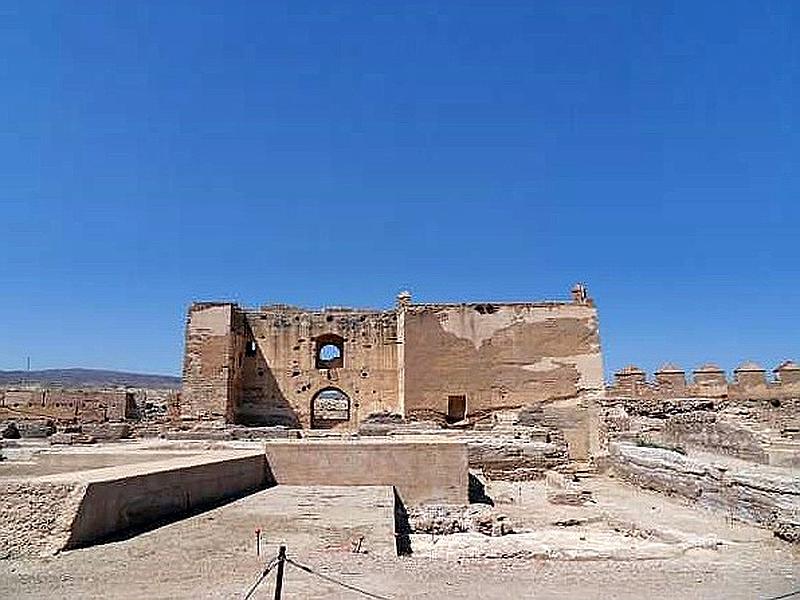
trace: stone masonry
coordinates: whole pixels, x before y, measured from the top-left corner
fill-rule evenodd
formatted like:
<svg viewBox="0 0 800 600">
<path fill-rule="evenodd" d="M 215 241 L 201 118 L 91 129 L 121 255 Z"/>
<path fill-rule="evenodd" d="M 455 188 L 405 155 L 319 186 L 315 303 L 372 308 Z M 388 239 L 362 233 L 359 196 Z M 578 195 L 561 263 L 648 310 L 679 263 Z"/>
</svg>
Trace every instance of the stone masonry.
<svg viewBox="0 0 800 600">
<path fill-rule="evenodd" d="M 233 423 L 355 430 L 369 416 L 394 413 L 406 418 L 431 419 L 453 423 L 473 421 L 499 410 L 515 409 L 578 397 L 585 392 L 602 392 L 603 376 L 597 310 L 582 285 L 574 287 L 571 301 L 506 303 L 416 304 L 408 293 L 399 294 L 395 307 L 388 310 L 362 310 L 343 308 L 308 310 L 279 304 L 251 310 L 232 303 L 194 303 L 188 310 L 181 410 L 183 419 L 214 419 Z"/>
</svg>

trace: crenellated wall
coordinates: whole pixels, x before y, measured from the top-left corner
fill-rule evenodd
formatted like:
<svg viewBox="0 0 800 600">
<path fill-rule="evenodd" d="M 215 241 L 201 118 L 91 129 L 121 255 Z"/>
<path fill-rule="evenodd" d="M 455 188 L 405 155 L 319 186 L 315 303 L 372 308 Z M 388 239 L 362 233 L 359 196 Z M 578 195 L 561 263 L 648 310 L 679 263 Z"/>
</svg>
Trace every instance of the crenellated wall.
<svg viewBox="0 0 800 600">
<path fill-rule="evenodd" d="M 614 382 L 606 388 L 607 395 L 612 396 L 649 398 L 692 397 L 739 399 L 777 399 L 797 397 L 800 393 L 800 366 L 791 361 L 785 361 L 773 370 L 774 378 L 768 378 L 766 370 L 758 364 L 750 362 L 743 363 L 733 371 L 733 376 L 730 380 L 725 371 L 713 363 L 703 365 L 694 370 L 690 381 L 684 370 L 672 364 L 666 364 L 656 371 L 653 378 L 649 379 L 644 371 L 634 365 L 630 365 L 615 373 Z"/>
</svg>

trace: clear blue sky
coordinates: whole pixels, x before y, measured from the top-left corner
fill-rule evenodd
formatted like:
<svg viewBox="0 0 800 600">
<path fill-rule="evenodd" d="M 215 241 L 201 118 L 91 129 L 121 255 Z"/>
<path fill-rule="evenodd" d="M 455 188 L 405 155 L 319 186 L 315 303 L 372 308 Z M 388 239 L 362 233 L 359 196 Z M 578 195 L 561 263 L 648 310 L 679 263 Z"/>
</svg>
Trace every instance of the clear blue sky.
<svg viewBox="0 0 800 600">
<path fill-rule="evenodd" d="M 800 144 L 800 4 L 792 0 L 695 2 L 590 1 L 450 2 L 24 2 L 0 4 L 0 369 L 23 368 L 29 354 L 34 368 L 80 366 L 179 374 L 186 305 L 194 299 L 232 299 L 251 304 L 392 306 L 396 292 L 408 287 L 420 301 L 523 300 L 566 296 L 573 281 L 584 280 L 598 303 L 608 373 L 631 361 L 649 369 L 668 359 L 690 368 L 708 359 L 730 368 L 747 358 L 772 366 L 785 357 L 800 359 Z"/>
</svg>

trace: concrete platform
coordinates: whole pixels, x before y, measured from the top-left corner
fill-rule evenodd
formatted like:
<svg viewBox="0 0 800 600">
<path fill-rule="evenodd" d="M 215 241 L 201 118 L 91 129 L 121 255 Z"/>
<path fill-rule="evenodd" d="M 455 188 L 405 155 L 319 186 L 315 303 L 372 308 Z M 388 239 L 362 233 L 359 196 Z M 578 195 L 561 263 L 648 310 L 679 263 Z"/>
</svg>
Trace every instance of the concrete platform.
<svg viewBox="0 0 800 600">
<path fill-rule="evenodd" d="M 467 449 L 462 442 L 426 438 L 410 440 L 313 440 L 268 442 L 265 450 L 236 450 L 212 451 L 158 460 L 145 460 L 146 451 L 136 457 L 137 463 L 97 468 L 103 461 L 125 459 L 88 450 L 80 464 L 96 468 L 24 477 L 0 477 L 0 558 L 47 555 L 150 529 L 209 507 L 279 483 L 279 490 L 271 492 L 272 504 L 263 509 L 263 530 L 271 532 L 291 531 L 309 536 L 330 536 L 330 543 L 346 546 L 362 537 L 379 553 L 395 552 L 394 511 L 397 500 L 408 506 L 423 504 L 466 504 L 468 500 Z M 312 497 L 283 486 L 320 486 Z M 318 528 L 327 519 L 354 523 L 350 526 Z M 355 489 L 364 486 L 373 490 L 370 495 Z M 64 468 L 70 461 L 63 463 L 46 467 Z"/>
<path fill-rule="evenodd" d="M 124 466 L 139 463 L 146 463 L 199 454 L 199 451 L 155 451 L 132 448 L 118 444 L 114 448 L 110 445 L 90 445 L 83 447 L 54 447 L 37 444 L 21 444 L 17 443 L 13 446 L 3 448 L 4 460 L 0 462 L 0 478 L 25 478 L 111 467 Z"/>
<path fill-rule="evenodd" d="M 207 506 L 265 487 L 265 465 L 263 452 L 224 451 L 151 462 L 26 478 L 0 478 L 0 557 L 52 554 L 60 550 L 88 545 L 133 529 L 150 527 Z"/>
</svg>

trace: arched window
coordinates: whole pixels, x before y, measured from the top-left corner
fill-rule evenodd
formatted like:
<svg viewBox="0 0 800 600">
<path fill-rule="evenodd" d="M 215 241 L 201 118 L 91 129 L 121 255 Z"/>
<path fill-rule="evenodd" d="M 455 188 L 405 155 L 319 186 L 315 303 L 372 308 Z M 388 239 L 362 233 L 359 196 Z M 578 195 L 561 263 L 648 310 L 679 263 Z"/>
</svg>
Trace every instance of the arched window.
<svg viewBox="0 0 800 600">
<path fill-rule="evenodd" d="M 321 369 L 342 368 L 344 365 L 344 339 L 337 335 L 330 334 L 321 336 L 316 339 L 316 368 Z"/>
<path fill-rule="evenodd" d="M 341 389 L 331 387 L 321 389 L 311 400 L 311 424 L 312 428 L 321 428 L 332 427 L 338 422 L 349 421 L 350 417 L 350 399 Z"/>
</svg>

